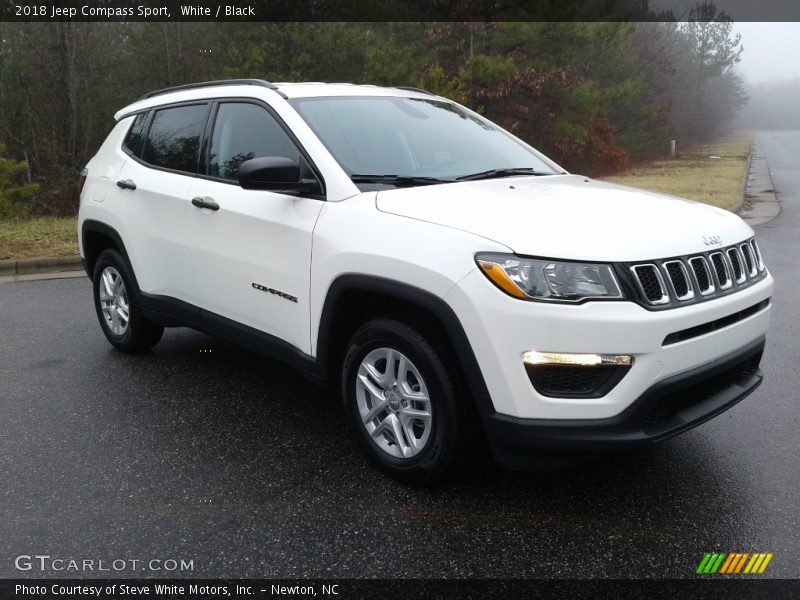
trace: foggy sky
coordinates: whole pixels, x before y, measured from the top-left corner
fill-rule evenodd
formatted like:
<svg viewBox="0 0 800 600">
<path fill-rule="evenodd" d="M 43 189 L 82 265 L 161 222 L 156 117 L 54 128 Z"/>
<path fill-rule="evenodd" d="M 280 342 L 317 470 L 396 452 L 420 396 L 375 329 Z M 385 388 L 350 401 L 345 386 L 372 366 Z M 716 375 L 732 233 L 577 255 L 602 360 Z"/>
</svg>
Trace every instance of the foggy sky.
<svg viewBox="0 0 800 600">
<path fill-rule="evenodd" d="M 796 22 L 779 23 L 739 22 L 734 25 L 735 31 L 741 34 L 744 51 L 736 69 L 748 84 L 770 81 L 789 80 L 800 77 L 800 23 Z"/>
<path fill-rule="evenodd" d="M 739 73 L 749 85 L 770 81 L 774 82 L 791 80 L 800 76 L 800 0 L 713 0 L 716 7 L 731 17 L 735 23 L 734 30 L 742 35 L 744 50 L 741 61 L 737 67 Z M 684 20 L 688 15 L 690 9 L 703 0 L 650 0 L 649 5 L 655 9 L 670 10 L 679 21 Z"/>
</svg>

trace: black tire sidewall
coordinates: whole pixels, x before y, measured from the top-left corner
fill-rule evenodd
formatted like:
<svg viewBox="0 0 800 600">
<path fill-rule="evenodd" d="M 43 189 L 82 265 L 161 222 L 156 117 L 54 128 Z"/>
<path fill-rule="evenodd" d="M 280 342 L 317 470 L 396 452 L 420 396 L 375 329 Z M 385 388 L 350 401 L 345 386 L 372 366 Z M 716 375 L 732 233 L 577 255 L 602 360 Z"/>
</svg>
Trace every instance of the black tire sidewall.
<svg viewBox="0 0 800 600">
<path fill-rule="evenodd" d="M 348 347 L 342 370 L 342 400 L 348 423 L 362 449 L 381 469 L 401 479 L 417 483 L 425 483 L 436 479 L 447 470 L 452 460 L 458 434 L 458 425 L 453 386 L 447 370 L 430 342 L 415 330 L 405 324 L 389 320 L 376 320 L 360 328 L 354 335 Z M 405 355 L 419 371 L 429 392 L 432 414 L 432 431 L 425 448 L 416 457 L 401 459 L 388 455 L 372 441 L 361 420 L 356 399 L 356 376 L 362 360 L 370 351 L 381 347 L 393 348 Z"/>
</svg>

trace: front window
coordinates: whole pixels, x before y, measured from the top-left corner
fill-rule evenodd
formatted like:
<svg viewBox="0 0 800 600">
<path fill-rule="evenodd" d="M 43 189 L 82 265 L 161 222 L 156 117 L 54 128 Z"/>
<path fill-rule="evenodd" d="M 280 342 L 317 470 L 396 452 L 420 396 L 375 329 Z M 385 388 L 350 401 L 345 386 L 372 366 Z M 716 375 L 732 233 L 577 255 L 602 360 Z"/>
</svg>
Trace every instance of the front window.
<svg viewBox="0 0 800 600">
<path fill-rule="evenodd" d="M 445 100 L 380 96 L 376 97 L 325 97 L 293 99 L 292 104 L 347 173 L 358 183 L 393 183 L 392 177 L 408 184 L 436 183 L 467 179 L 529 174 L 548 175 L 560 173 L 557 167 L 488 121 L 469 112 L 455 104 Z"/>
<path fill-rule="evenodd" d="M 236 182 L 240 164 L 255 157 L 277 156 L 290 158 L 299 162 L 300 152 L 275 118 L 265 108 L 249 103 L 232 102 L 220 104 L 216 118 L 210 146 L 210 154 L 208 164 L 208 175 Z"/>
</svg>

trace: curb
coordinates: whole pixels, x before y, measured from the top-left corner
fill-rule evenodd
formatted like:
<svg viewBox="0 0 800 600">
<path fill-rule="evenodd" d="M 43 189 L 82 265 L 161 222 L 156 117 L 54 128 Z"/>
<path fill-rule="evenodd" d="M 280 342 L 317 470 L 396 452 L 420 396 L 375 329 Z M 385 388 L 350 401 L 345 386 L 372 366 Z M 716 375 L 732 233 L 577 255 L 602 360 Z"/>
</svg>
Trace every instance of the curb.
<svg viewBox="0 0 800 600">
<path fill-rule="evenodd" d="M 740 187 L 739 199 L 737 203 L 727 210 L 736 214 L 739 214 L 743 207 L 747 189 L 747 185 L 749 181 L 752 164 L 752 160 L 755 153 L 756 139 L 754 140 L 747 158 L 747 166 Z"/>
<path fill-rule="evenodd" d="M 764 156 L 759 155 L 758 136 L 753 148 L 753 162 L 750 166 L 745 193 L 745 201 L 744 206 L 738 207 L 737 214 L 751 226 L 762 225 L 771 221 L 781 213 L 781 203 L 774 185 L 770 166 Z"/>
<path fill-rule="evenodd" d="M 82 271 L 83 267 L 81 257 L 77 256 L 60 257 L 56 258 L 50 257 L 41 257 L 26 259 L 18 259 L 0 260 L 0 277 L 33 274 L 72 271 Z"/>
</svg>

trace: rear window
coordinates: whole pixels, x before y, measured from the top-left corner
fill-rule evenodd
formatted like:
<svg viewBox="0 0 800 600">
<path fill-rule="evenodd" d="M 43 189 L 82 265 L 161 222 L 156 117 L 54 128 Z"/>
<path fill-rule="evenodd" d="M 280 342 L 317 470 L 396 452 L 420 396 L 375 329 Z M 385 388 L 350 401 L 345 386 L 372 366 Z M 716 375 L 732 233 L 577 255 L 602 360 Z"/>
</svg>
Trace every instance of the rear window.
<svg viewBox="0 0 800 600">
<path fill-rule="evenodd" d="M 155 166 L 196 174 L 201 137 L 206 123 L 208 104 L 199 104 L 162 109 L 155 112 L 146 140 L 142 159 Z"/>
<path fill-rule="evenodd" d="M 146 120 L 147 113 L 141 113 L 136 116 L 132 125 L 123 143 L 123 147 L 130 153 L 137 156 L 141 153 L 143 139 L 144 127 Z"/>
</svg>

